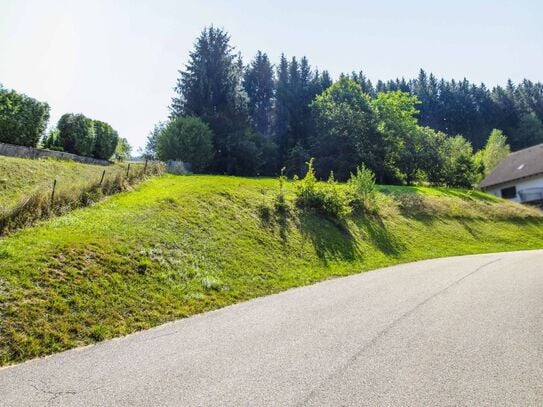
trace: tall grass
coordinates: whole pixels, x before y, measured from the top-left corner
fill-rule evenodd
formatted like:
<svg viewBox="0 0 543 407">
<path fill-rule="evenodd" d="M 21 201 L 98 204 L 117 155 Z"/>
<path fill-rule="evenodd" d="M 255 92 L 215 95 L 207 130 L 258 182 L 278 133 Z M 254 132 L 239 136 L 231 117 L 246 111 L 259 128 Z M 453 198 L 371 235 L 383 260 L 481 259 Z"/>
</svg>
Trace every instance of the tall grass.
<svg viewBox="0 0 543 407">
<path fill-rule="evenodd" d="M 64 214 L 76 208 L 90 205 L 101 200 L 103 197 L 128 190 L 132 186 L 148 177 L 163 173 L 164 167 L 162 163 L 149 163 L 146 168 L 142 165 L 131 166 L 129 171 L 121 167 L 114 169 L 113 173 L 88 181 L 66 184 L 58 183 L 53 196 L 53 187 L 47 188 L 39 187 L 24 197 L 17 204 L 7 207 L 0 207 L 0 236 L 20 228 L 30 226 L 39 220 Z"/>
</svg>

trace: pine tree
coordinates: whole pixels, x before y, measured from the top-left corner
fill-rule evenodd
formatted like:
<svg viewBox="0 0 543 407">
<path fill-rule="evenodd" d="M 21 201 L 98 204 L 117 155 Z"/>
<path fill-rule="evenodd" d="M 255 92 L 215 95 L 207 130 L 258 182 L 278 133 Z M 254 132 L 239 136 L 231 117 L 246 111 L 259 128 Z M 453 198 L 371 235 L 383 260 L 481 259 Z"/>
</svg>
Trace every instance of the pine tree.
<svg viewBox="0 0 543 407">
<path fill-rule="evenodd" d="M 256 131 L 269 137 L 272 132 L 272 124 L 273 102 L 275 89 L 273 68 L 266 54 L 259 51 L 250 65 L 246 68 L 243 79 L 243 86 L 248 97 L 248 110 L 251 121 Z"/>
<path fill-rule="evenodd" d="M 248 126 L 248 117 L 246 109 L 246 95 L 241 87 L 242 65 L 241 59 L 230 44 L 230 37 L 224 30 L 212 27 L 204 29 L 196 41 L 194 50 L 190 54 L 189 61 L 184 71 L 180 71 L 180 75 L 175 90 L 177 94 L 170 107 L 171 118 L 182 116 L 197 116 L 209 125 L 213 132 L 213 141 L 215 152 L 215 159 L 211 169 L 216 172 L 230 172 L 232 168 L 240 168 L 232 163 L 241 160 L 239 146 L 251 143 L 247 131 Z"/>
<path fill-rule="evenodd" d="M 288 105 L 289 105 L 289 70 L 288 62 L 284 54 L 282 54 L 279 65 L 277 69 L 276 90 L 275 109 L 274 132 L 274 137 L 279 149 L 279 159 L 281 163 L 285 162 L 288 152 L 287 134 L 290 118 Z"/>
</svg>

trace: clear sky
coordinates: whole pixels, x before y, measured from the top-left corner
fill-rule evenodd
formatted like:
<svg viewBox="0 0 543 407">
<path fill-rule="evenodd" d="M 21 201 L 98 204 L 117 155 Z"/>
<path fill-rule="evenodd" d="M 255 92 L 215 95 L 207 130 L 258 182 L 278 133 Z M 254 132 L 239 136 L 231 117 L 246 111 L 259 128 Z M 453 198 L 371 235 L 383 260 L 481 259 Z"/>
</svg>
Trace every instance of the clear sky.
<svg viewBox="0 0 543 407">
<path fill-rule="evenodd" d="M 363 70 L 371 80 L 416 76 L 420 67 L 444 78 L 467 78 L 476 82 L 484 81 L 489 86 L 505 83 L 508 78 L 518 81 L 525 77 L 535 81 L 543 81 L 543 0 L 481 0 L 427 1 L 423 0 L 393 1 L 336 0 L 332 1 L 184 0 L 90 0 L 84 1 L 0 0 L 0 83 L 51 104 L 53 125 L 64 112 L 80 112 L 90 117 L 108 122 L 135 147 L 143 146 L 148 133 L 156 122 L 166 119 L 178 72 L 185 64 L 194 40 L 204 26 L 213 24 L 227 30 L 231 35 L 232 42 L 247 61 L 260 49 L 267 52 L 275 63 L 283 51 L 289 56 L 307 56 L 311 64 L 330 71 L 335 78 L 342 71 Z"/>
</svg>

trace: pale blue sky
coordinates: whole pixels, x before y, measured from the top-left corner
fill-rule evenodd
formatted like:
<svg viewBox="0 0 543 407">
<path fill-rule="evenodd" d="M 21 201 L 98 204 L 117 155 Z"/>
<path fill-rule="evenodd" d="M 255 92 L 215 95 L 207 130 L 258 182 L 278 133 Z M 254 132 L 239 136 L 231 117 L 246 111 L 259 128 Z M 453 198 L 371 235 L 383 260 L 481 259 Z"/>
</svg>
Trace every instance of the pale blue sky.
<svg viewBox="0 0 543 407">
<path fill-rule="evenodd" d="M 232 41 L 247 62 L 259 49 L 267 52 L 275 63 L 281 53 L 308 57 L 312 65 L 329 70 L 335 77 L 341 72 L 363 69 L 372 80 L 416 76 L 420 67 L 446 78 L 464 78 L 493 85 L 503 83 L 509 78 L 516 82 L 525 77 L 537 81 L 543 81 L 543 0 L 492 1 L 458 0 L 445 2 L 420 0 L 402 1 L 318 0 L 308 1 L 204 0 L 196 1 L 90 0 L 86 1 L 0 0 L 0 83 L 51 104 L 53 125 L 64 112 L 81 112 L 90 117 L 107 121 L 136 147 L 142 146 L 148 133 L 155 123 L 166 118 L 178 71 L 185 64 L 194 40 L 204 26 L 212 24 L 225 28 L 231 35 Z"/>
</svg>

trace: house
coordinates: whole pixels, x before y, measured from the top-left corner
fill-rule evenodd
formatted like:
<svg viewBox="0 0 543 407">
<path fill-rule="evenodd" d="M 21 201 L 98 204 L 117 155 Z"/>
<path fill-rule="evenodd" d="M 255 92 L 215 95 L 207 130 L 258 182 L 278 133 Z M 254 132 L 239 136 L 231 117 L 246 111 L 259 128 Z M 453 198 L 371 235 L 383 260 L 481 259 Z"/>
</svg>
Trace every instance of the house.
<svg viewBox="0 0 543 407">
<path fill-rule="evenodd" d="M 481 189 L 496 196 L 519 202 L 538 206 L 543 208 L 543 143 L 535 146 L 509 154 L 479 185 Z"/>
</svg>

